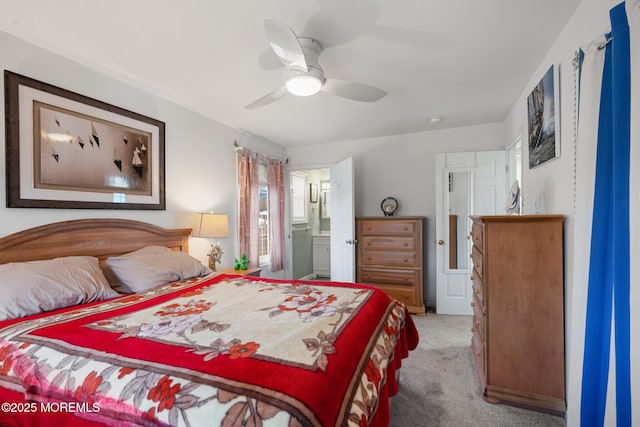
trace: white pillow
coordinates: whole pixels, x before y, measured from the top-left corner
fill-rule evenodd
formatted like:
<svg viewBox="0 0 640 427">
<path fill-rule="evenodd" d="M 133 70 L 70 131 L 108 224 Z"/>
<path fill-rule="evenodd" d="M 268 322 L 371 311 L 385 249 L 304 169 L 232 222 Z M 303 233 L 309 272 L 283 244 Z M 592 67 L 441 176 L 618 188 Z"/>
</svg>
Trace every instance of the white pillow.
<svg viewBox="0 0 640 427">
<path fill-rule="evenodd" d="M 0 320 L 12 319 L 88 302 L 96 301 L 118 296 L 116 292 L 110 288 L 104 275 L 99 266 L 97 258 L 85 256 L 75 256 L 46 260 L 0 264 Z"/>
<path fill-rule="evenodd" d="M 120 256 L 107 258 L 107 264 L 122 284 L 125 292 L 141 292 L 157 286 L 178 280 L 182 280 L 208 275 L 212 271 L 203 265 L 196 259 L 184 252 L 173 251 L 165 247 L 151 246 Z"/>
</svg>

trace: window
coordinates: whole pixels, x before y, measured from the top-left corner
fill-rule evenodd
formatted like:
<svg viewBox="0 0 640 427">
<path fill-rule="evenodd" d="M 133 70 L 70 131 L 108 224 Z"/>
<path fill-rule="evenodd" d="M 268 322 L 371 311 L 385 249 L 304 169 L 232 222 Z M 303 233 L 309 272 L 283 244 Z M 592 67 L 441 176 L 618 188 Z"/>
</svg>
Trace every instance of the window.
<svg viewBox="0 0 640 427">
<path fill-rule="evenodd" d="M 270 262 L 269 239 L 269 222 L 268 203 L 267 166 L 263 164 L 258 164 L 258 172 L 259 182 L 258 186 L 259 198 L 259 247 L 258 251 L 259 255 L 259 262 L 261 266 L 268 265 Z"/>
<path fill-rule="evenodd" d="M 305 174 L 298 172 L 293 172 L 291 175 L 291 195 L 292 223 L 308 223 L 307 210 L 307 201 L 306 197 L 307 179 Z"/>
<path fill-rule="evenodd" d="M 272 272 L 284 269 L 284 207 L 285 203 L 284 172 L 283 163 L 279 160 L 257 155 L 249 150 L 242 148 L 238 152 L 239 208 L 239 252 L 247 255 L 254 265 L 270 266 Z"/>
</svg>

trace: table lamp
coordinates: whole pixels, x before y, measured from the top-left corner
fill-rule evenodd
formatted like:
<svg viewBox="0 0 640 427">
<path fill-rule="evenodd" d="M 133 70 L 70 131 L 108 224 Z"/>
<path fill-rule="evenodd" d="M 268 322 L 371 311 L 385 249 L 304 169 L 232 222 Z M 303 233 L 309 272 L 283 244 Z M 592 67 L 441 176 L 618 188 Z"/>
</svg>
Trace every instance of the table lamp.
<svg viewBox="0 0 640 427">
<path fill-rule="evenodd" d="M 220 243 L 214 244 L 212 239 L 217 238 L 228 237 L 229 235 L 228 215 L 224 214 L 204 213 L 198 213 L 196 216 L 194 226 L 192 232 L 192 237 L 208 238 L 212 240 L 209 253 L 207 255 L 209 259 L 208 265 L 211 270 L 215 272 L 216 271 L 216 263 L 220 263 L 223 252 Z"/>
</svg>

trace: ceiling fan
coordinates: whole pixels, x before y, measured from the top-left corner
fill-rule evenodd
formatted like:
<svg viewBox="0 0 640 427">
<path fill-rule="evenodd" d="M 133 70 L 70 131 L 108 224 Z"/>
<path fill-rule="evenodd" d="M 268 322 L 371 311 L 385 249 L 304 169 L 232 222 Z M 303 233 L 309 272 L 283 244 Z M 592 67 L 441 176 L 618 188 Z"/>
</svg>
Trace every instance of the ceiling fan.
<svg viewBox="0 0 640 427">
<path fill-rule="evenodd" d="M 285 84 L 275 91 L 258 99 L 245 107 L 250 110 L 262 107 L 273 102 L 289 93 L 299 96 L 308 96 L 313 95 L 320 91 L 357 101 L 366 102 L 374 102 L 385 96 L 387 92 L 381 89 L 365 84 L 335 79 L 326 78 L 323 70 L 318 61 L 322 48 L 321 44 L 314 39 L 303 37 L 298 37 L 290 27 L 278 21 L 271 19 L 265 19 L 264 24 L 266 36 L 272 50 L 286 67 L 283 78 Z"/>
</svg>

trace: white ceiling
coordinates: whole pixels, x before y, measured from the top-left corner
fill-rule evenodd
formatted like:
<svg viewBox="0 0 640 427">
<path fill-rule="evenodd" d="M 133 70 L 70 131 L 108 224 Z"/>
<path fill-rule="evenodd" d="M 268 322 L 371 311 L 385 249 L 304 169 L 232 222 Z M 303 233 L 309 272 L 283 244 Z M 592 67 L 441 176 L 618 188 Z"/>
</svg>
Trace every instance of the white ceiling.
<svg viewBox="0 0 640 427">
<path fill-rule="evenodd" d="M 104 1 L 68 0 L 0 0 L 0 29 L 123 80 L 225 124 L 262 136 L 283 146 L 340 141 L 502 121 L 581 0 L 183 0 L 116 0 Z M 287 23 L 298 35 L 316 39 L 326 48 L 319 58 L 327 77 L 356 81 L 385 89 L 389 95 L 374 104 L 357 102 L 322 93 L 304 99 L 289 95 L 263 108 L 247 111 L 244 106 L 281 86 L 283 69 L 266 43 L 263 26 L 265 16 Z M 429 122 L 431 115 L 444 117 L 437 126 Z"/>
</svg>

